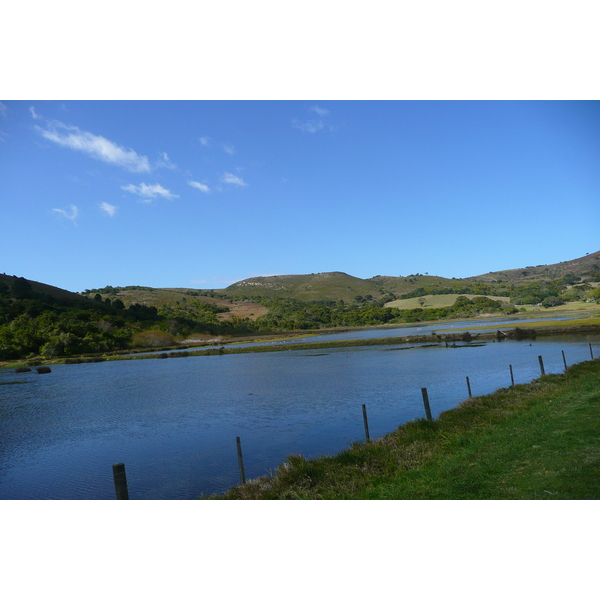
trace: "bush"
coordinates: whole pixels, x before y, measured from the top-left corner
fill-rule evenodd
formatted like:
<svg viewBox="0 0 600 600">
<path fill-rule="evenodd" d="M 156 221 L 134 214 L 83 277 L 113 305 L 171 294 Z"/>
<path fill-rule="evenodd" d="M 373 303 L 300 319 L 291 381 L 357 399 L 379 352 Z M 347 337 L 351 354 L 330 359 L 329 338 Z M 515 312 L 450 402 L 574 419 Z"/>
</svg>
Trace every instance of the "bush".
<svg viewBox="0 0 600 600">
<path fill-rule="evenodd" d="M 565 301 L 561 298 L 557 296 L 547 296 L 542 302 L 542 306 L 546 308 L 563 305 Z"/>
<path fill-rule="evenodd" d="M 134 335 L 132 342 L 132 347 L 158 347 L 171 346 L 176 344 L 175 338 L 170 334 L 162 331 L 154 330 L 149 330 Z"/>
</svg>

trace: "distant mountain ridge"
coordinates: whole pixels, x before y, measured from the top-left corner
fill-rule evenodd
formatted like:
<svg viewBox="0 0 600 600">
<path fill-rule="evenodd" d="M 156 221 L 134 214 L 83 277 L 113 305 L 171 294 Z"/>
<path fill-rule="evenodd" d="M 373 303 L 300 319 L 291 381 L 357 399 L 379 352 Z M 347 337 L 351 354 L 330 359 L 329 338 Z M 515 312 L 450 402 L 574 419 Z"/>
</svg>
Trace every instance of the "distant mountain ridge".
<svg viewBox="0 0 600 600">
<path fill-rule="evenodd" d="M 387 296 L 409 294 L 419 289 L 438 290 L 480 284 L 494 287 L 512 285 L 524 285 L 536 281 L 557 279 L 566 275 L 575 275 L 584 279 L 600 276 L 600 250 L 580 258 L 554 264 L 533 266 L 494 272 L 460 279 L 453 279 L 418 273 L 402 277 L 378 275 L 368 279 L 362 279 L 340 271 L 294 275 L 278 275 L 254 277 L 237 282 L 223 289 L 212 290 L 218 294 L 235 298 L 266 297 L 295 298 L 299 300 L 336 300 L 352 301 L 358 296 L 368 299 L 378 300 Z M 202 295 L 203 290 L 191 288 L 156 288 L 140 287 L 139 294 L 129 290 L 126 295 L 117 288 L 115 293 L 109 296 L 123 296 L 126 305 L 136 302 L 147 305 L 155 305 L 154 292 L 161 292 L 161 298 L 168 294 L 167 302 L 179 300 L 186 295 Z M 61 298 L 80 299 L 80 294 L 28 279 L 34 291 Z M 0 274 L 0 283 L 4 283 L 10 288 L 12 283 L 17 277 L 13 275 Z"/>
<path fill-rule="evenodd" d="M 390 277 L 378 276 L 368 279 L 361 279 L 343 272 L 336 271 L 301 275 L 286 275 L 255 277 L 238 282 L 221 291 L 232 297 L 247 297 L 251 296 L 274 297 L 289 297 L 301 300 L 337 300 L 352 301 L 358 296 L 379 299 L 391 294 L 396 295 L 410 292 L 417 287 L 425 285 L 442 288 L 450 284 L 453 280 L 433 276 L 417 274 L 404 277 Z"/>
<path fill-rule="evenodd" d="M 285 275 L 254 277 L 237 282 L 221 291 L 232 297 L 262 296 L 267 297 L 291 297 L 303 300 L 352 300 L 357 296 L 371 296 L 376 300 L 391 294 L 398 296 L 413 292 L 421 287 L 431 290 L 455 289 L 461 285 L 478 284 L 494 285 L 499 284 L 503 286 L 525 284 L 535 281 L 557 279 L 569 274 L 581 277 L 594 277 L 600 275 L 600 250 L 580 258 L 555 264 L 493 272 L 482 275 L 459 279 L 451 279 L 418 273 L 404 277 L 383 276 L 379 275 L 368 279 L 361 279 L 339 271 L 302 275 Z"/>
</svg>

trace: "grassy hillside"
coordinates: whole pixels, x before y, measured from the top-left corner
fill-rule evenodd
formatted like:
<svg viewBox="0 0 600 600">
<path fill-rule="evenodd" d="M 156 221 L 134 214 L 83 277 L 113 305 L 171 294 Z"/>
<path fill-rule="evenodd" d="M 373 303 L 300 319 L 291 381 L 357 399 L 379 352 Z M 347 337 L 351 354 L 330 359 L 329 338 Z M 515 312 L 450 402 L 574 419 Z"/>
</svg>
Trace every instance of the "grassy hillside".
<svg viewBox="0 0 600 600">
<path fill-rule="evenodd" d="M 204 295 L 207 290 L 198 290 L 190 288 L 154 288 L 139 286 L 126 286 L 125 288 L 113 287 L 114 291 L 107 293 L 100 288 L 102 298 L 119 299 L 123 302 L 126 308 L 136 303 L 141 305 L 154 307 L 158 309 L 164 306 L 174 307 L 182 305 L 193 299 L 217 306 L 227 308 L 228 312 L 218 313 L 218 319 L 224 321 L 231 320 L 233 317 L 255 319 L 267 313 L 268 309 L 260 304 L 244 301 L 238 301 L 219 295 Z M 88 297 L 93 298 L 95 295 L 95 291 L 87 293 Z"/>
<path fill-rule="evenodd" d="M 306 301 L 319 300 L 343 300 L 350 303 L 358 296 L 365 297 L 370 296 L 377 301 L 391 294 L 398 295 L 408 293 L 424 286 L 441 289 L 455 284 L 456 280 L 433 276 L 418 274 L 402 277 L 377 276 L 369 279 L 362 279 L 340 272 L 329 272 L 303 275 L 285 275 L 251 278 L 236 283 L 220 291 L 232 297 L 246 297 L 293 298 Z"/>
<path fill-rule="evenodd" d="M 327 299 L 351 301 L 358 295 L 364 296 L 369 294 L 378 297 L 383 296 L 378 287 L 367 281 L 341 272 L 324 273 L 301 275 L 288 275 L 257 277 L 244 280 L 227 287 L 223 292 L 232 297 L 260 297 L 293 298 L 306 301 Z"/>
<path fill-rule="evenodd" d="M 31 288 L 35 293 L 46 294 L 56 298 L 76 301 L 81 301 L 82 299 L 81 295 L 76 293 L 72 292 L 46 284 L 31 280 L 24 279 L 31 285 Z M 13 282 L 19 277 L 15 276 L 11 276 L 4 274 L 0 274 L 0 283 L 3 283 L 11 289 Z"/>
<path fill-rule="evenodd" d="M 549 265 L 528 266 L 523 268 L 492 272 L 486 274 L 465 278 L 464 281 L 501 282 L 518 283 L 545 280 L 557 279 L 569 274 L 576 275 L 583 278 L 590 277 L 594 277 L 600 275 L 600 250 L 580 258 Z"/>
<path fill-rule="evenodd" d="M 425 274 L 415 274 L 404 277 L 378 276 L 365 280 L 373 283 L 378 287 L 386 290 L 398 296 L 412 292 L 418 288 L 443 289 L 459 285 L 462 280 L 451 279 Z"/>
</svg>

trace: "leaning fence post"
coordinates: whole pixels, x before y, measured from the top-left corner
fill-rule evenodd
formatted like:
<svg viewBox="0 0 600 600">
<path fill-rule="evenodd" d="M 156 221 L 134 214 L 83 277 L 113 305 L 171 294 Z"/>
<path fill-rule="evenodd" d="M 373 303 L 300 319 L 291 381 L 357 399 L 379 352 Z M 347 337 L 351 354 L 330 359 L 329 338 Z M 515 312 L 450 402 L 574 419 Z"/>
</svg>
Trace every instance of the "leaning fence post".
<svg viewBox="0 0 600 600">
<path fill-rule="evenodd" d="M 424 388 L 421 388 L 426 415 L 427 419 L 431 421 L 433 420 L 429 403 L 427 388 L 423 387 Z"/>
<path fill-rule="evenodd" d="M 514 380 L 513 369 L 512 365 L 509 365 L 511 380 L 511 385 L 514 386 L 515 384 Z"/>
<path fill-rule="evenodd" d="M 592 344 L 590 343 L 589 342 L 589 347 L 591 358 L 594 359 L 592 348 Z"/>
<path fill-rule="evenodd" d="M 369 431 L 367 415 L 366 406 L 364 403 L 362 406 L 363 418 L 365 430 L 366 441 L 370 443 L 370 438 Z"/>
<path fill-rule="evenodd" d="M 472 394 L 470 382 L 469 378 L 467 375 L 466 380 L 468 390 L 469 398 L 472 398 Z"/>
<path fill-rule="evenodd" d="M 538 358 L 540 366 L 541 376 L 545 375 L 545 371 L 543 361 L 541 354 Z"/>
<path fill-rule="evenodd" d="M 245 484 L 245 475 L 243 461 L 241 445 L 240 437 L 236 437 L 237 455 L 240 474 L 240 480 L 242 485 Z"/>
<path fill-rule="evenodd" d="M 113 471 L 113 475 L 117 500 L 128 500 L 129 498 L 126 476 L 125 467 L 124 463 L 117 463 L 112 466 Z"/>
<path fill-rule="evenodd" d="M 564 351 L 561 351 L 562 353 L 563 360 L 565 371 L 566 372 L 568 368 L 567 365 L 566 359 Z"/>
</svg>

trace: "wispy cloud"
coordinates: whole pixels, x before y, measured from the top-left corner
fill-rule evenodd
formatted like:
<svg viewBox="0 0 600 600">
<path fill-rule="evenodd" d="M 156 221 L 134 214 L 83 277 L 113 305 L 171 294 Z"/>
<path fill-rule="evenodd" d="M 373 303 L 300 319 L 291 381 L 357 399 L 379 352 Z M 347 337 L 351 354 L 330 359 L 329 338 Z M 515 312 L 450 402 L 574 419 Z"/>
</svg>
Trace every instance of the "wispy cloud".
<svg viewBox="0 0 600 600">
<path fill-rule="evenodd" d="M 235 153 L 235 149 L 233 145 L 228 143 L 223 143 L 222 145 L 222 149 L 228 154 L 232 155 Z"/>
<path fill-rule="evenodd" d="M 322 118 L 328 115 L 330 111 L 328 109 L 321 107 L 317 106 L 313 106 L 310 110 L 311 110 L 317 114 L 318 116 Z"/>
<path fill-rule="evenodd" d="M 235 185 L 240 187 L 249 186 L 242 179 L 230 173 L 225 172 L 220 179 L 221 182 Z"/>
<path fill-rule="evenodd" d="M 45 129 L 35 125 L 37 131 L 46 139 L 65 147 L 80 151 L 96 159 L 122 167 L 133 172 L 150 172 L 151 168 L 147 157 L 138 155 L 134 150 L 122 147 L 104 137 L 80 130 L 78 127 L 66 125 L 58 121 L 50 121 Z"/>
<path fill-rule="evenodd" d="M 39 120 L 43 118 L 42 117 L 36 113 L 34 107 L 30 105 L 29 110 L 33 119 Z"/>
<path fill-rule="evenodd" d="M 7 106 L 0 102 L 0 114 L 2 117 L 6 117 L 7 116 L 8 108 Z"/>
<path fill-rule="evenodd" d="M 70 206 L 70 210 L 64 209 L 54 208 L 53 211 L 72 221 L 75 221 L 78 215 L 79 211 L 75 205 L 71 204 Z"/>
<path fill-rule="evenodd" d="M 292 126 L 300 130 L 305 133 L 315 133 L 322 130 L 331 128 L 326 125 L 325 119 L 330 113 L 329 109 L 316 105 L 309 108 L 308 110 L 316 114 L 320 118 L 316 119 L 301 120 L 295 117 L 292 121 Z"/>
<path fill-rule="evenodd" d="M 204 137 L 200 137 L 199 140 L 201 144 L 202 145 L 207 147 L 211 145 L 211 141 L 209 137 L 207 136 L 202 136 Z"/>
<path fill-rule="evenodd" d="M 118 207 L 110 204 L 106 202 L 103 202 L 99 204 L 100 209 L 105 212 L 108 216 L 113 217 L 116 213 Z"/>
<path fill-rule="evenodd" d="M 149 202 L 153 199 L 159 196 L 168 199 L 178 198 L 179 196 L 173 194 L 168 190 L 164 188 L 159 184 L 148 185 L 144 183 L 142 183 L 138 186 L 131 184 L 125 186 L 121 186 L 122 189 L 140 196 L 145 202 Z"/>
<path fill-rule="evenodd" d="M 292 121 L 292 126 L 306 133 L 315 133 L 321 130 L 325 127 L 323 120 L 310 120 L 302 122 L 295 118 Z"/>
<path fill-rule="evenodd" d="M 156 163 L 156 167 L 161 168 L 167 168 L 173 170 L 177 169 L 177 167 L 169 158 L 166 152 L 161 152 L 163 153 L 159 153 L 160 157 Z"/>
<path fill-rule="evenodd" d="M 188 184 L 193 187 L 196 188 L 205 193 L 210 193 L 211 190 L 210 190 L 209 186 L 206 185 L 199 182 L 193 181 L 188 181 Z"/>
</svg>

